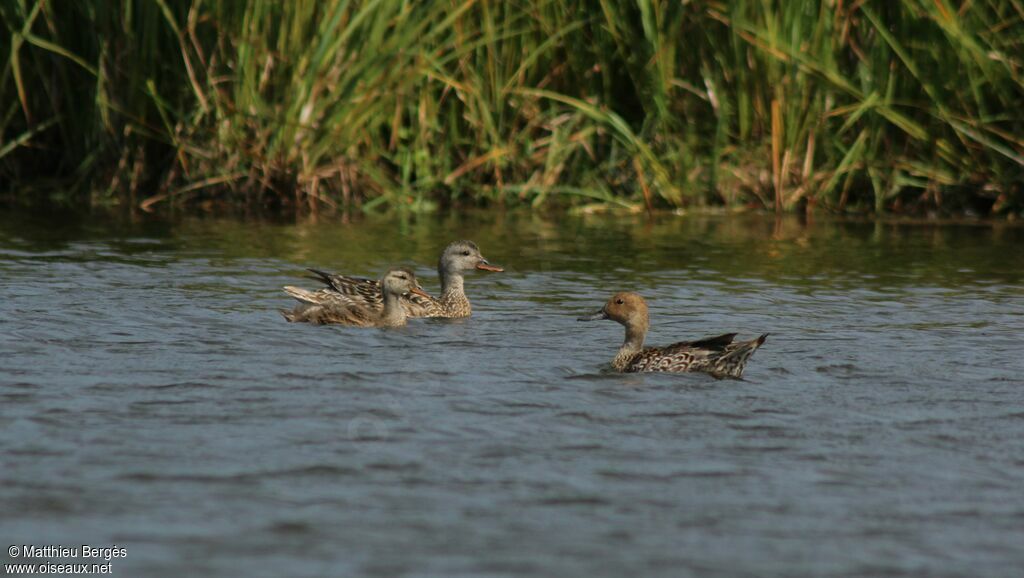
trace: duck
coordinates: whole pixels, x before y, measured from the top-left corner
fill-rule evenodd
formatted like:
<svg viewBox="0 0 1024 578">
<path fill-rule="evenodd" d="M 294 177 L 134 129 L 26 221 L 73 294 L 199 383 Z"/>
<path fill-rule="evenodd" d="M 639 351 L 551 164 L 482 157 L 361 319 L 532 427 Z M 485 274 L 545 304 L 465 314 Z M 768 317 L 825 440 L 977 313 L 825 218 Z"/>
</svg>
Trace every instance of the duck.
<svg viewBox="0 0 1024 578">
<path fill-rule="evenodd" d="M 441 286 L 441 296 L 436 298 L 428 294 L 410 293 L 401 297 L 400 302 L 409 318 L 464 318 L 471 316 L 472 308 L 464 290 L 464 273 L 476 270 L 495 272 L 504 272 L 503 268 L 492 264 L 484 258 L 478 246 L 473 241 L 459 240 L 448 244 L 439 256 L 438 269 Z M 308 270 L 316 275 L 315 279 L 324 282 L 327 287 L 316 292 L 317 298 L 327 300 L 343 297 L 349 301 L 369 310 L 379 310 L 383 305 L 379 283 L 375 280 L 330 273 L 312 268 Z"/>
<path fill-rule="evenodd" d="M 602 308 L 595 312 L 578 318 L 579 321 L 603 320 L 614 320 L 625 327 L 625 340 L 612 362 L 612 367 L 617 371 L 625 373 L 646 372 L 703 372 L 718 377 L 741 378 L 749 357 L 766 341 L 767 333 L 749 341 L 734 341 L 736 332 L 690 341 L 684 341 L 661 347 L 643 347 L 649 324 L 649 316 L 647 303 L 639 294 L 631 292 L 620 292 L 613 295 Z"/>
<path fill-rule="evenodd" d="M 314 324 L 336 324 L 357 327 L 397 327 L 406 325 L 408 316 L 401 301 L 409 296 L 416 296 L 422 299 L 431 297 L 420 286 L 414 273 L 409 268 L 390 268 L 375 286 L 382 288 L 380 296 L 381 307 L 375 309 L 341 295 L 324 297 L 320 292 L 315 292 L 292 286 L 285 286 L 283 291 L 301 302 L 291 311 L 281 311 L 288 322 L 306 322 Z"/>
</svg>

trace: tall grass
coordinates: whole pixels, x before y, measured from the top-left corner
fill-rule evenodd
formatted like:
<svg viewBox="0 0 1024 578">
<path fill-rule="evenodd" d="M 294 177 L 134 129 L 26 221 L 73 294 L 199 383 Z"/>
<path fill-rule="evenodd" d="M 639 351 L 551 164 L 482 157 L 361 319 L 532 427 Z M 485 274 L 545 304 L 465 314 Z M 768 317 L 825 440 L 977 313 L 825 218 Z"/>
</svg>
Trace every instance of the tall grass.
<svg viewBox="0 0 1024 578">
<path fill-rule="evenodd" d="M 80 200 L 128 203 L 146 208 L 210 198 L 319 207 L 392 205 L 423 209 L 457 203 L 646 203 L 649 207 L 745 203 L 786 210 L 809 203 L 837 210 L 969 209 L 984 213 L 1018 213 L 1024 203 L 1024 78 L 1024 5 L 1018 0 L 906 0 L 902 2 L 745 0 L 700 2 L 565 0 L 513 3 L 490 0 L 342 0 L 244 1 L 96 0 L 68 3 L 43 0 L 10 0 L 0 4 L 0 27 L 11 40 L 0 43 L 0 179 L 27 196 L 41 181 Z"/>
</svg>

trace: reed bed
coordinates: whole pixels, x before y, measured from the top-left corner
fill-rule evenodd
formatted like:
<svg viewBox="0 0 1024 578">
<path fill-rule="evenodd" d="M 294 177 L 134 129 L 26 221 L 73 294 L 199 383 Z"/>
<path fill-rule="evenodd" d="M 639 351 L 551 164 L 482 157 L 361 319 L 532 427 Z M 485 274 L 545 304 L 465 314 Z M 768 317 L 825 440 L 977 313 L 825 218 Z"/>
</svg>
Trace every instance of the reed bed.
<svg viewBox="0 0 1024 578">
<path fill-rule="evenodd" d="M 488 0 L 240 0 L 236 2 L 149 0 L 10 0 L 0 4 L 0 28 L 10 40 L 0 44 L 0 190 L 13 199 L 42 195 L 73 201 L 128 204 L 146 209 L 215 200 L 266 206 L 405 208 L 417 211 L 452 205 L 604 203 L 654 207 L 749 204 L 783 211 L 812 206 L 844 211 L 939 211 L 1018 216 L 1024 204 L 1024 76 L 1024 2 L 1020 0 L 789 1 L 541 0 L 531 3 Z"/>
</svg>

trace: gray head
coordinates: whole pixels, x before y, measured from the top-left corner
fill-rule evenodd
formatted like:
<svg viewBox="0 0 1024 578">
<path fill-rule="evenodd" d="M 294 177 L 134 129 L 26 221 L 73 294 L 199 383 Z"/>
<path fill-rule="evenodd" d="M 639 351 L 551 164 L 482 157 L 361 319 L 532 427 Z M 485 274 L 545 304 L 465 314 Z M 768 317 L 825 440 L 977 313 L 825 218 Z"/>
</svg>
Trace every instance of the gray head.
<svg viewBox="0 0 1024 578">
<path fill-rule="evenodd" d="M 406 268 L 392 268 L 387 271 L 381 280 L 381 285 L 382 289 L 385 293 L 402 296 L 410 294 L 414 294 L 429 298 L 429 295 L 424 292 L 418 282 L 414 273 L 410 270 Z"/>
<path fill-rule="evenodd" d="M 503 272 L 502 268 L 490 264 L 483 256 L 475 243 L 465 240 L 451 242 L 443 251 L 439 260 L 438 271 L 441 276 L 457 274 L 476 269 L 488 271 Z"/>
</svg>

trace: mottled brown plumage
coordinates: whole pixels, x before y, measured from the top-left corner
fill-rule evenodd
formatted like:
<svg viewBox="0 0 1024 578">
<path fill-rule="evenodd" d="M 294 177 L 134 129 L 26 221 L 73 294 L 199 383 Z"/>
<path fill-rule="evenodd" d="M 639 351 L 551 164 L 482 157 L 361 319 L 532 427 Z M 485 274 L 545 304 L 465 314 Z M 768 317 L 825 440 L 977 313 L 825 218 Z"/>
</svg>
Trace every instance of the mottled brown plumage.
<svg viewBox="0 0 1024 578">
<path fill-rule="evenodd" d="M 408 296 L 429 297 L 420 287 L 413 272 L 404 268 L 393 268 L 386 273 L 377 285 L 383 288 L 380 295 L 381 307 L 374 310 L 340 295 L 324 295 L 322 290 L 315 292 L 291 286 L 284 287 L 284 291 L 301 302 L 291 311 L 281 311 L 287 320 L 293 322 L 306 322 L 316 324 L 337 324 L 360 327 L 392 327 L 405 325 L 407 316 L 401 300 Z"/>
<path fill-rule="evenodd" d="M 622 292 L 612 296 L 602 309 L 578 320 L 612 319 L 626 327 L 624 342 L 611 364 L 619 372 L 703 372 L 722 377 L 741 377 L 747 361 L 754 351 L 764 343 L 767 333 L 754 340 L 741 342 L 732 341 L 736 334 L 732 333 L 694 341 L 680 342 L 663 347 L 642 347 L 649 325 L 648 308 L 643 298 L 636 293 Z"/>
<path fill-rule="evenodd" d="M 471 313 L 470 303 L 465 294 L 463 274 L 473 269 L 500 272 L 504 269 L 492 265 L 484 258 L 476 244 L 470 241 L 455 241 L 447 246 L 439 258 L 438 271 L 442 287 L 441 296 L 437 298 L 412 294 L 403 297 L 400 302 L 408 317 L 430 317 L 453 318 L 469 317 Z M 327 287 L 316 292 L 319 299 L 352 303 L 371 310 L 380 309 L 383 304 L 378 281 L 330 273 L 310 268 Z"/>
</svg>

